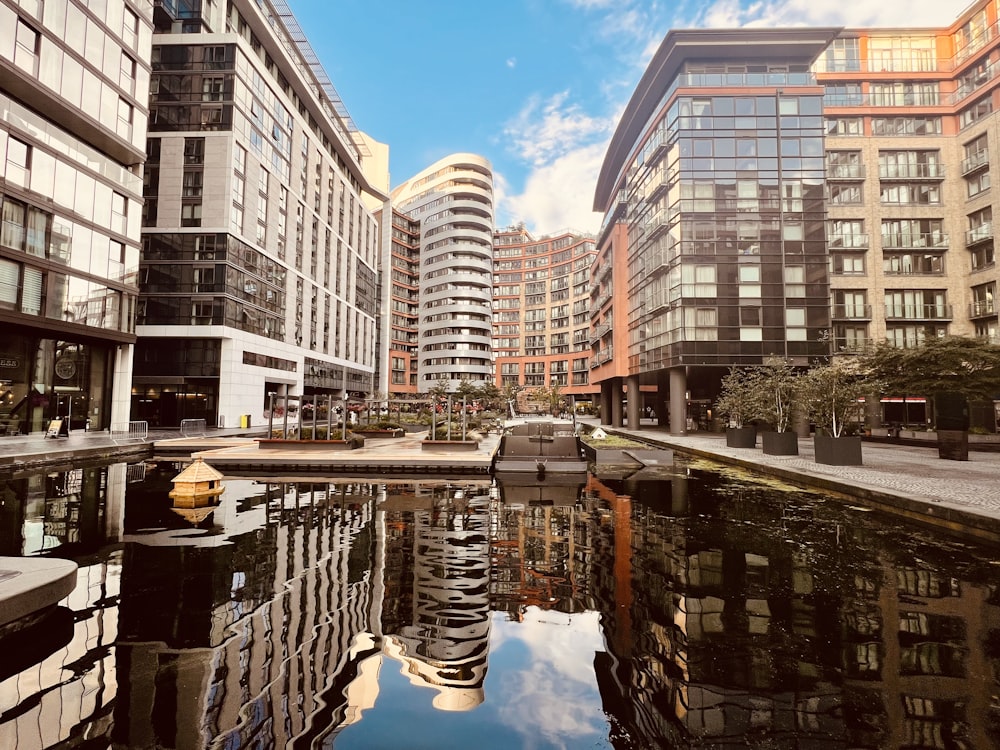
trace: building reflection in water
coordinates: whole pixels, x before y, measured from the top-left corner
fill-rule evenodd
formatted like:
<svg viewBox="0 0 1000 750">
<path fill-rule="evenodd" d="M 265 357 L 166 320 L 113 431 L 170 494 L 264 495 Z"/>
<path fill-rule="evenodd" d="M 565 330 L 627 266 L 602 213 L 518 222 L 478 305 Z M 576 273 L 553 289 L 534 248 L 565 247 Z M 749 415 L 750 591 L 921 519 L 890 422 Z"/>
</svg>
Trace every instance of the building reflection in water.
<svg viewBox="0 0 1000 750">
<path fill-rule="evenodd" d="M 617 566 L 599 566 L 618 606 L 604 601 L 608 654 L 598 656 L 598 674 L 607 709 L 631 738 L 641 737 L 650 746 L 741 745 L 754 739 L 785 746 L 883 748 L 995 748 L 1000 740 L 1000 704 L 995 700 L 1000 652 L 1000 598 L 995 576 L 974 559 L 940 549 L 940 539 L 878 523 L 858 522 L 865 514 L 803 500 L 804 494 L 690 469 L 661 487 L 593 482 L 589 491 L 613 504 L 633 504 L 631 529 L 616 526 L 615 538 L 630 534 L 628 576 Z M 620 541 L 615 543 L 616 563 L 621 559 Z"/>
<path fill-rule="evenodd" d="M 625 479 L 524 485 L 508 482 L 271 482 L 228 478 L 221 503 L 204 523 L 190 524 L 172 512 L 168 493 L 179 466 L 116 466 L 0 479 L 0 554 L 58 554 L 80 561 L 79 586 L 64 603 L 73 637 L 52 639 L 51 652 L 17 673 L 0 670 L 0 747 L 41 748 L 85 743 L 188 748 L 330 743 L 347 726 L 364 727 L 364 713 L 375 705 L 385 655 L 416 685 L 434 690 L 433 708 L 459 712 L 508 699 L 488 681 L 491 627 L 500 612 L 511 628 L 544 627 L 535 612 L 598 613 L 604 646 L 570 655 L 575 664 L 592 664 L 612 746 L 625 748 L 748 745 L 878 748 L 998 746 L 997 676 L 1000 672 L 1000 583 L 988 558 L 975 550 L 791 488 L 680 462 Z"/>
</svg>

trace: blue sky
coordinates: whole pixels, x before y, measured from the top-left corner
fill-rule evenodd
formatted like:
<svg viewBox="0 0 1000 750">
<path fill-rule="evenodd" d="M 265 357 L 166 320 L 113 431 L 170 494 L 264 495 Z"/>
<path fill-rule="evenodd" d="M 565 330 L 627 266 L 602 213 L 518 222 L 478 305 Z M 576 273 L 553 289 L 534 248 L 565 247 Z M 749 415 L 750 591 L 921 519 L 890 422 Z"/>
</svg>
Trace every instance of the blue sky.
<svg viewBox="0 0 1000 750">
<path fill-rule="evenodd" d="M 591 211 L 596 176 L 617 120 L 656 47 L 670 28 L 819 25 L 872 26 L 941 26 L 952 22 L 970 3 L 961 0 L 577 0 L 287 0 L 358 128 L 389 146 L 392 187 L 452 152 L 473 152 L 487 157 L 493 163 L 497 189 L 497 226 L 523 221 L 538 235 L 569 229 L 597 231 L 601 217 Z"/>
</svg>

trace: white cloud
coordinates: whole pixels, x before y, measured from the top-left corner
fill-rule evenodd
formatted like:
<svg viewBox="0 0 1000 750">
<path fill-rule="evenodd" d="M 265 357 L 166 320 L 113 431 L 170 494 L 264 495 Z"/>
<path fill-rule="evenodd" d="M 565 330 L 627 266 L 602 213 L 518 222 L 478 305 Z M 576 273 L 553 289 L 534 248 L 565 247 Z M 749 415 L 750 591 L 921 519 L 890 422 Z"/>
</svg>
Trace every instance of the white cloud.
<svg viewBox="0 0 1000 750">
<path fill-rule="evenodd" d="M 509 149 L 530 166 L 520 194 L 510 194 L 509 184 L 501 178 L 497 202 L 500 224 L 504 223 L 503 216 L 509 216 L 511 221 L 523 221 L 535 234 L 544 234 L 565 229 L 593 232 L 599 227 L 601 217 L 591 210 L 597 177 L 617 116 L 596 117 L 585 113 L 579 105 L 571 101 L 569 91 L 563 91 L 545 100 L 534 96 L 503 129 Z"/>
<path fill-rule="evenodd" d="M 588 745 L 594 737 L 602 735 L 605 730 L 599 692 L 596 687 L 592 660 L 581 660 L 578 654 L 604 651 L 598 612 L 589 612 L 571 615 L 529 607 L 521 623 L 505 622 L 494 619 L 490 647 L 495 652 L 507 641 L 517 641 L 532 654 L 528 668 L 510 673 L 501 684 L 501 716 L 528 738 L 541 738 L 550 746 L 560 748 Z"/>
<path fill-rule="evenodd" d="M 504 194 L 498 198 L 499 224 L 523 221 L 534 234 L 539 235 L 567 229 L 596 233 L 603 216 L 592 211 L 596 181 L 607 147 L 607 141 L 579 147 L 562 154 L 548 163 L 535 167 L 526 178 L 523 191 L 515 195 Z"/>
<path fill-rule="evenodd" d="M 598 118 L 587 114 L 576 103 L 568 103 L 569 91 L 563 91 L 552 96 L 544 102 L 537 97 L 532 97 L 517 116 L 505 126 L 504 132 L 518 156 L 536 167 L 546 165 L 577 148 L 611 132 L 614 124 L 609 118 Z"/>
</svg>

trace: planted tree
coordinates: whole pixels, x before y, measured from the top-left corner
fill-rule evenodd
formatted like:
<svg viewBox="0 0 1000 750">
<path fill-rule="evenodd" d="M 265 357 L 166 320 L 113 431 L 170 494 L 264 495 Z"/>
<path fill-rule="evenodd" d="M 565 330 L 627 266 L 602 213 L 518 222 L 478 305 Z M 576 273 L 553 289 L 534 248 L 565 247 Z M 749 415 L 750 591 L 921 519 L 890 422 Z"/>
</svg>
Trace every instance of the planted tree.
<svg viewBox="0 0 1000 750">
<path fill-rule="evenodd" d="M 842 436 L 846 427 L 859 422 L 859 399 L 878 387 L 860 366 L 857 358 L 835 359 L 832 363 L 817 366 L 797 378 L 797 401 L 799 405 L 817 427 L 823 429 L 831 436 L 837 438 Z"/>
<path fill-rule="evenodd" d="M 983 339 L 949 336 L 928 340 L 917 348 L 900 349 L 883 344 L 863 355 L 864 366 L 884 380 L 888 391 L 903 395 L 931 395 L 935 405 L 939 458 L 968 460 L 969 401 L 989 401 L 1000 392 L 1000 347 Z"/>
<path fill-rule="evenodd" d="M 791 426 L 797 383 L 799 376 L 789 360 L 776 356 L 769 356 L 761 367 L 755 368 L 758 374 L 755 381 L 760 398 L 759 405 L 759 416 L 771 425 L 775 431 L 780 433 L 787 432 Z"/>
<path fill-rule="evenodd" d="M 990 343 L 983 339 L 954 336 L 930 339 L 916 348 L 899 348 L 886 343 L 879 344 L 858 357 L 861 367 L 883 385 L 886 392 L 898 395 L 929 395 L 941 392 L 953 392 L 963 394 L 967 400 L 991 400 L 1000 390 L 1000 345 Z"/>
<path fill-rule="evenodd" d="M 759 416 L 762 410 L 762 392 L 759 382 L 761 376 L 759 368 L 738 368 L 733 366 L 721 381 L 720 395 L 716 401 L 716 409 L 719 414 L 725 417 L 732 427 L 741 428 Z"/>
</svg>

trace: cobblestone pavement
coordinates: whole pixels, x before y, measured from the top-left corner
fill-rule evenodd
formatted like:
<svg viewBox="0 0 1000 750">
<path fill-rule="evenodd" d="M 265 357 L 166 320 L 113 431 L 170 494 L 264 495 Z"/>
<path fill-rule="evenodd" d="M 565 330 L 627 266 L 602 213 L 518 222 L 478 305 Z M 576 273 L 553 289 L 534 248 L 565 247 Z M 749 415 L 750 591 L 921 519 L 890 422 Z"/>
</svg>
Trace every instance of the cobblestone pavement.
<svg viewBox="0 0 1000 750">
<path fill-rule="evenodd" d="M 775 456 L 762 454 L 761 449 L 727 448 L 724 435 L 690 433 L 682 437 L 652 428 L 636 430 L 615 429 L 619 433 L 629 434 L 673 448 L 763 471 L 849 494 L 869 494 L 908 502 L 912 510 L 919 511 L 918 504 L 930 504 L 937 508 L 946 508 L 995 520 L 1000 524 L 1000 454 L 970 451 L 968 461 L 958 461 L 939 458 L 937 447 L 918 447 L 863 442 L 863 465 L 850 467 L 822 465 L 815 462 L 812 438 L 799 438 L 799 456 Z"/>
</svg>

